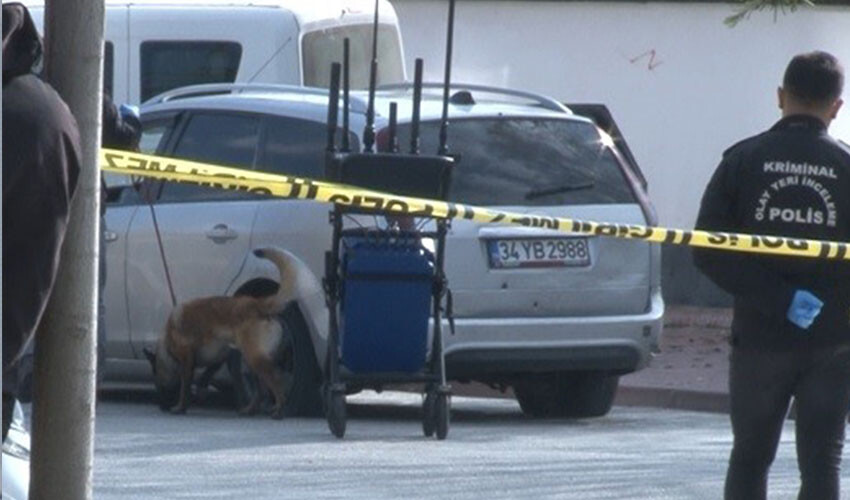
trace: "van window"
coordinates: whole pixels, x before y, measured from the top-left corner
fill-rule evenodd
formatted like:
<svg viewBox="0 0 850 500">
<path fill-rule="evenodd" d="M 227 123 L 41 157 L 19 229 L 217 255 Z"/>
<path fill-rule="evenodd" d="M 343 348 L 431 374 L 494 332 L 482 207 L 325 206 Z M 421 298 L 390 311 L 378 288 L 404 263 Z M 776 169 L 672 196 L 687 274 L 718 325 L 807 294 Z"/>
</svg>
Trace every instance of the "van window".
<svg viewBox="0 0 850 500">
<path fill-rule="evenodd" d="M 347 36 L 350 40 L 350 84 L 353 89 L 368 89 L 372 50 L 372 25 L 350 25 L 305 33 L 302 42 L 303 72 L 303 82 L 305 86 L 328 87 L 330 79 L 330 68 L 332 63 L 342 61 L 343 51 L 343 41 Z M 391 25 L 379 25 L 377 54 L 378 66 L 376 84 L 401 82 L 404 78 L 403 66 L 399 36 L 396 27 Z"/>
<path fill-rule="evenodd" d="M 193 115 L 184 130 L 172 154 L 176 157 L 190 160 L 240 168 L 253 169 L 257 146 L 260 120 L 256 117 L 248 115 L 204 112 Z M 246 198 L 243 193 L 227 191 L 180 183 L 165 183 L 160 200 L 164 202 L 184 201 L 198 201 Z"/>
<path fill-rule="evenodd" d="M 163 92 L 182 86 L 205 83 L 230 83 L 235 81 L 243 50 L 239 43 L 226 41 L 148 41 L 141 44 L 141 98 L 142 102 Z"/>
<path fill-rule="evenodd" d="M 277 117 L 268 119 L 266 123 L 265 139 L 261 149 L 259 168 L 265 171 L 313 179 L 320 179 L 324 177 L 325 152 L 327 136 L 327 129 L 325 124 L 313 121 Z M 349 133 L 350 148 L 354 151 L 360 150 L 356 135 Z M 337 145 L 340 141 L 337 136 Z"/>
<path fill-rule="evenodd" d="M 619 162 L 608 146 L 604 145 L 595 126 L 589 123 L 565 120 L 522 118 L 506 119 L 474 119 L 452 120 L 449 130 L 448 146 L 451 154 L 459 154 L 460 161 L 453 171 L 449 197 L 451 201 L 475 205 L 555 206 L 570 205 L 636 203 L 636 198 Z M 421 123 L 421 151 L 438 151 L 439 123 L 434 121 Z M 399 127 L 399 143 L 409 143 L 409 123 Z"/>
<path fill-rule="evenodd" d="M 112 98 L 113 97 L 114 73 L 114 47 L 112 43 L 106 40 L 104 50 L 104 62 L 103 85 L 103 92 Z"/>
</svg>

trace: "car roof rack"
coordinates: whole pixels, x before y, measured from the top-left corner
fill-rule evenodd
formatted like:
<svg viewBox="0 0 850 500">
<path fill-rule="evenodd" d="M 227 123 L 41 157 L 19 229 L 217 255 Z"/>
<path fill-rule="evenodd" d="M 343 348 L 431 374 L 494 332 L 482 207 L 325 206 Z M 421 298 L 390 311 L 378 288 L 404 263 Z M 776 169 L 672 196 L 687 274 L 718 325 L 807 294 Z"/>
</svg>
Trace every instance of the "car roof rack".
<svg viewBox="0 0 850 500">
<path fill-rule="evenodd" d="M 463 90 L 519 98 L 534 102 L 539 106 L 545 109 L 558 112 L 572 114 L 568 108 L 553 98 L 531 92 L 508 89 L 477 84 L 451 83 L 451 89 Z M 387 84 L 378 86 L 378 90 L 407 90 L 413 88 L 413 82 L 403 82 L 401 83 Z M 423 83 L 423 88 L 430 89 L 443 89 L 443 83 L 432 82 L 430 83 Z"/>
<path fill-rule="evenodd" d="M 254 83 L 217 83 L 213 84 L 203 84 L 181 87 L 164 92 L 153 97 L 144 102 L 143 105 L 159 104 L 178 99 L 228 93 L 232 94 L 248 92 L 263 92 L 302 95 L 311 95 L 327 97 L 328 93 L 327 89 L 284 84 Z M 350 104 L 353 111 L 358 112 L 365 112 L 366 106 L 360 99 L 352 99 Z"/>
</svg>

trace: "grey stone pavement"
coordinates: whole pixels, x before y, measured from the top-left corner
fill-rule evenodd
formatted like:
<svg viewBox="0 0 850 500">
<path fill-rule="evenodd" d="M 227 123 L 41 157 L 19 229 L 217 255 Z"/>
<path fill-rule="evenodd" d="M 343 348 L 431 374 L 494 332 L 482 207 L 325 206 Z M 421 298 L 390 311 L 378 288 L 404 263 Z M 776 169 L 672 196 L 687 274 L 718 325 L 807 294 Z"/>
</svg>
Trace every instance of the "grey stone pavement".
<svg viewBox="0 0 850 500">
<path fill-rule="evenodd" d="M 719 309 L 682 306 L 669 306 L 665 315 L 665 323 L 659 352 L 654 358 L 648 368 L 623 377 L 615 404 L 631 406 L 649 406 L 665 408 L 728 413 L 728 395 L 729 339 L 732 314 L 731 309 Z"/>
</svg>

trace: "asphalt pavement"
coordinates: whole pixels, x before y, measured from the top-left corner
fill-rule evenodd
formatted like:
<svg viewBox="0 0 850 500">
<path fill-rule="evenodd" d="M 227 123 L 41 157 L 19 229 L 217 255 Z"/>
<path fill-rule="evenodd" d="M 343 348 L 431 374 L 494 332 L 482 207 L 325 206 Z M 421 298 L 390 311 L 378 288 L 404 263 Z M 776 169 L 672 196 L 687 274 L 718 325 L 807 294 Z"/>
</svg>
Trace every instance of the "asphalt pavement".
<svg viewBox="0 0 850 500">
<path fill-rule="evenodd" d="M 530 498 L 538 499 L 713 500 L 721 497 L 732 432 L 724 412 L 730 311 L 674 307 L 668 312 L 661 350 L 648 369 L 623 377 L 615 408 L 604 418 L 581 420 L 536 420 L 523 415 L 514 399 L 481 386 L 455 384 L 449 438 L 442 442 L 422 435 L 420 419 L 421 395 L 407 392 L 365 392 L 349 397 L 348 431 L 341 441 L 332 436 L 324 419 L 287 418 L 280 422 L 261 416 L 246 418 L 236 416 L 228 401 L 211 400 L 208 405 L 192 407 L 187 415 L 175 416 L 158 411 L 152 391 L 108 391 L 98 405 L 95 442 L 94 498 L 98 500 L 137 499 L 395 499 L 402 498 L 501 499 Z M 794 448 L 793 422 L 787 422 L 771 472 L 769 500 L 795 499 L 799 481 Z M 850 473 L 843 474 L 842 489 L 850 492 Z"/>
<path fill-rule="evenodd" d="M 186 416 L 161 413 L 145 396 L 124 401 L 119 393 L 100 402 L 96 424 L 94 494 L 96 500 L 171 499 L 424 499 L 703 500 L 720 499 L 731 438 L 727 417 L 718 414 L 617 406 L 604 418 L 581 420 L 534 420 L 523 415 L 514 399 L 454 397 L 450 432 L 445 442 L 423 436 L 419 419 L 421 395 L 389 391 L 379 394 L 368 391 L 349 398 L 348 431 L 341 441 L 332 436 L 324 420 L 287 418 L 279 422 L 263 416 L 239 418 L 231 408 L 208 406 L 191 408 Z M 793 443 L 793 423 L 787 422 L 770 478 L 770 500 L 795 499 L 799 482 Z M 850 492 L 850 475 L 844 475 L 844 490 Z"/>
</svg>

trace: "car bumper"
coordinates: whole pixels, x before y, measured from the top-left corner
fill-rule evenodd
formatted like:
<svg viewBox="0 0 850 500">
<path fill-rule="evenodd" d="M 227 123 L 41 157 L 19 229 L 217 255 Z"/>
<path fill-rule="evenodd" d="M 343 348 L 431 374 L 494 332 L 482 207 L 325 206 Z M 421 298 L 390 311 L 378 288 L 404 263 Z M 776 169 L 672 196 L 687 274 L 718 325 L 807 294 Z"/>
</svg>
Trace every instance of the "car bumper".
<svg viewBox="0 0 850 500">
<path fill-rule="evenodd" d="M 581 370 L 606 371 L 623 374 L 641 369 L 649 363 L 653 352 L 657 352 L 663 326 L 664 303 L 659 289 L 652 292 L 649 309 L 641 315 L 593 317 L 506 318 L 491 319 L 457 318 L 454 336 L 448 328 L 443 329 L 444 349 L 447 371 L 450 378 L 471 378 L 500 374 Z"/>
</svg>

